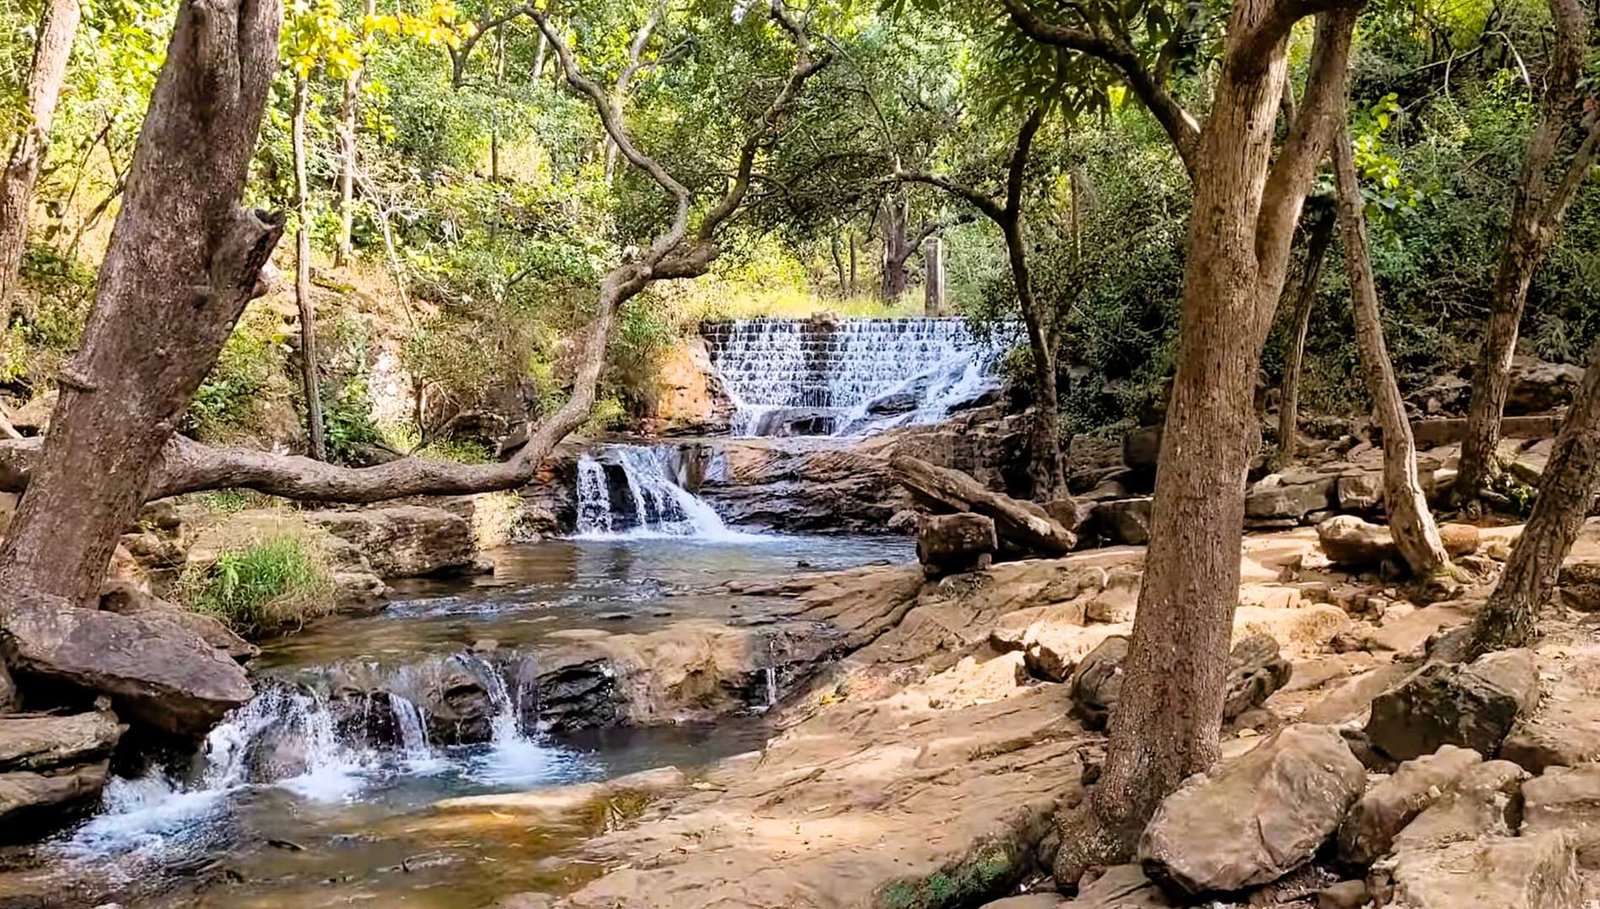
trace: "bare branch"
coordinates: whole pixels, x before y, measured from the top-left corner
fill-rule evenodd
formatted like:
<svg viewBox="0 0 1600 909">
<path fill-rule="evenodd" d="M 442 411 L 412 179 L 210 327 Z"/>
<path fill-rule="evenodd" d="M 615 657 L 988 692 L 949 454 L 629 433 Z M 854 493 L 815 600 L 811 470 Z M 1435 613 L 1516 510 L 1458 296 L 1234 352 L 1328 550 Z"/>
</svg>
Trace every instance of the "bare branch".
<svg viewBox="0 0 1600 909">
<path fill-rule="evenodd" d="M 1003 224 L 1007 217 L 1006 209 L 992 197 L 973 187 L 958 183 L 941 175 L 923 172 L 910 172 L 897 170 L 894 176 L 899 182 L 911 182 L 932 186 L 961 199 L 975 207 L 988 218 L 998 224 Z"/>
</svg>

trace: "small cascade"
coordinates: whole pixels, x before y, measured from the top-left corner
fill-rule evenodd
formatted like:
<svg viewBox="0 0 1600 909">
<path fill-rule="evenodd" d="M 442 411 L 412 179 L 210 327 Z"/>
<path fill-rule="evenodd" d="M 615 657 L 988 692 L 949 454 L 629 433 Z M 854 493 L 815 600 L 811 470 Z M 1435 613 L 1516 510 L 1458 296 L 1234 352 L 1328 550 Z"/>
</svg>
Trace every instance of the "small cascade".
<svg viewBox="0 0 1600 909">
<path fill-rule="evenodd" d="M 389 692 L 389 704 L 400 746 L 407 758 L 415 760 L 427 759 L 433 756 L 433 748 L 428 738 L 426 717 L 419 706 L 404 696 L 393 692 Z"/>
<path fill-rule="evenodd" d="M 713 507 L 683 486 L 684 479 L 673 459 L 676 449 L 672 446 L 613 445 L 579 456 L 577 489 L 578 507 L 577 536 L 590 538 L 623 537 L 688 537 L 729 540 L 751 536 L 729 530 Z"/>
<path fill-rule="evenodd" d="M 713 361 L 737 407 L 730 429 L 735 436 L 786 435 L 864 435 L 902 424 L 934 422 L 999 387 L 993 369 L 996 347 L 977 341 L 961 319 L 903 318 L 825 320 L 765 318 L 708 323 L 702 330 L 709 343 Z"/>
<path fill-rule="evenodd" d="M 458 658 L 482 684 L 493 709 L 492 730 L 492 740 L 496 745 L 523 741 L 520 705 L 513 699 L 501 671 L 484 658 L 477 655 L 463 655 Z"/>
</svg>

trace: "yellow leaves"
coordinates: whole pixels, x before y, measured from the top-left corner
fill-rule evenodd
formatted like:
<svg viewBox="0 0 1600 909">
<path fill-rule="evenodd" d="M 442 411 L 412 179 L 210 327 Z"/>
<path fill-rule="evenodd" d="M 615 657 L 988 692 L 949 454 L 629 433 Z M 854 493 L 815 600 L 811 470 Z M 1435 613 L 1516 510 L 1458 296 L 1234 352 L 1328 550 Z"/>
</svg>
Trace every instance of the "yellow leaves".
<svg viewBox="0 0 1600 909">
<path fill-rule="evenodd" d="M 434 0 L 425 14 L 418 16 L 405 11 L 364 16 L 353 25 L 345 21 L 336 0 L 295 0 L 290 8 L 282 40 L 283 51 L 298 77 L 307 78 L 321 64 L 331 78 L 343 79 L 360 70 L 366 59 L 384 39 L 407 39 L 426 45 L 456 48 L 474 33 L 473 24 L 459 21 L 459 11 L 452 0 Z"/>
</svg>

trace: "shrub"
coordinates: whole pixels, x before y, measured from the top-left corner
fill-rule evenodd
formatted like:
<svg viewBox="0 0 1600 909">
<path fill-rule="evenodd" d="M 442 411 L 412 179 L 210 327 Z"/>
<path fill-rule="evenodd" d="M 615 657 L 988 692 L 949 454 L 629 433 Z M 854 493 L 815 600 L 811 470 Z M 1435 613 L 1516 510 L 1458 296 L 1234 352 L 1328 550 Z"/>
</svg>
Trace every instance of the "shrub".
<svg viewBox="0 0 1600 909">
<path fill-rule="evenodd" d="M 241 547 L 225 550 L 208 566 L 187 568 L 179 580 L 179 597 L 194 611 L 215 616 L 244 636 L 260 635 L 296 625 L 330 611 L 335 586 L 323 547 L 304 535 L 286 534 L 264 538 Z"/>
</svg>

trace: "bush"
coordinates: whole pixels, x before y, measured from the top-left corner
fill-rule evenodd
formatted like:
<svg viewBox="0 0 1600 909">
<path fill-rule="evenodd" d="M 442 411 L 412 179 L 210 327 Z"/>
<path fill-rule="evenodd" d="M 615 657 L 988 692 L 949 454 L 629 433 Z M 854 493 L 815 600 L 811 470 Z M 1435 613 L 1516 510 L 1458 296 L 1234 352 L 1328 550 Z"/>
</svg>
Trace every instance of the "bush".
<svg viewBox="0 0 1600 909">
<path fill-rule="evenodd" d="M 287 534 L 262 539 L 239 548 L 224 550 L 210 566 L 186 568 L 178 583 L 179 598 L 194 611 L 218 617 L 243 636 L 261 635 L 304 623 L 330 611 L 335 588 L 326 555 L 322 548 L 306 536 Z"/>
</svg>

